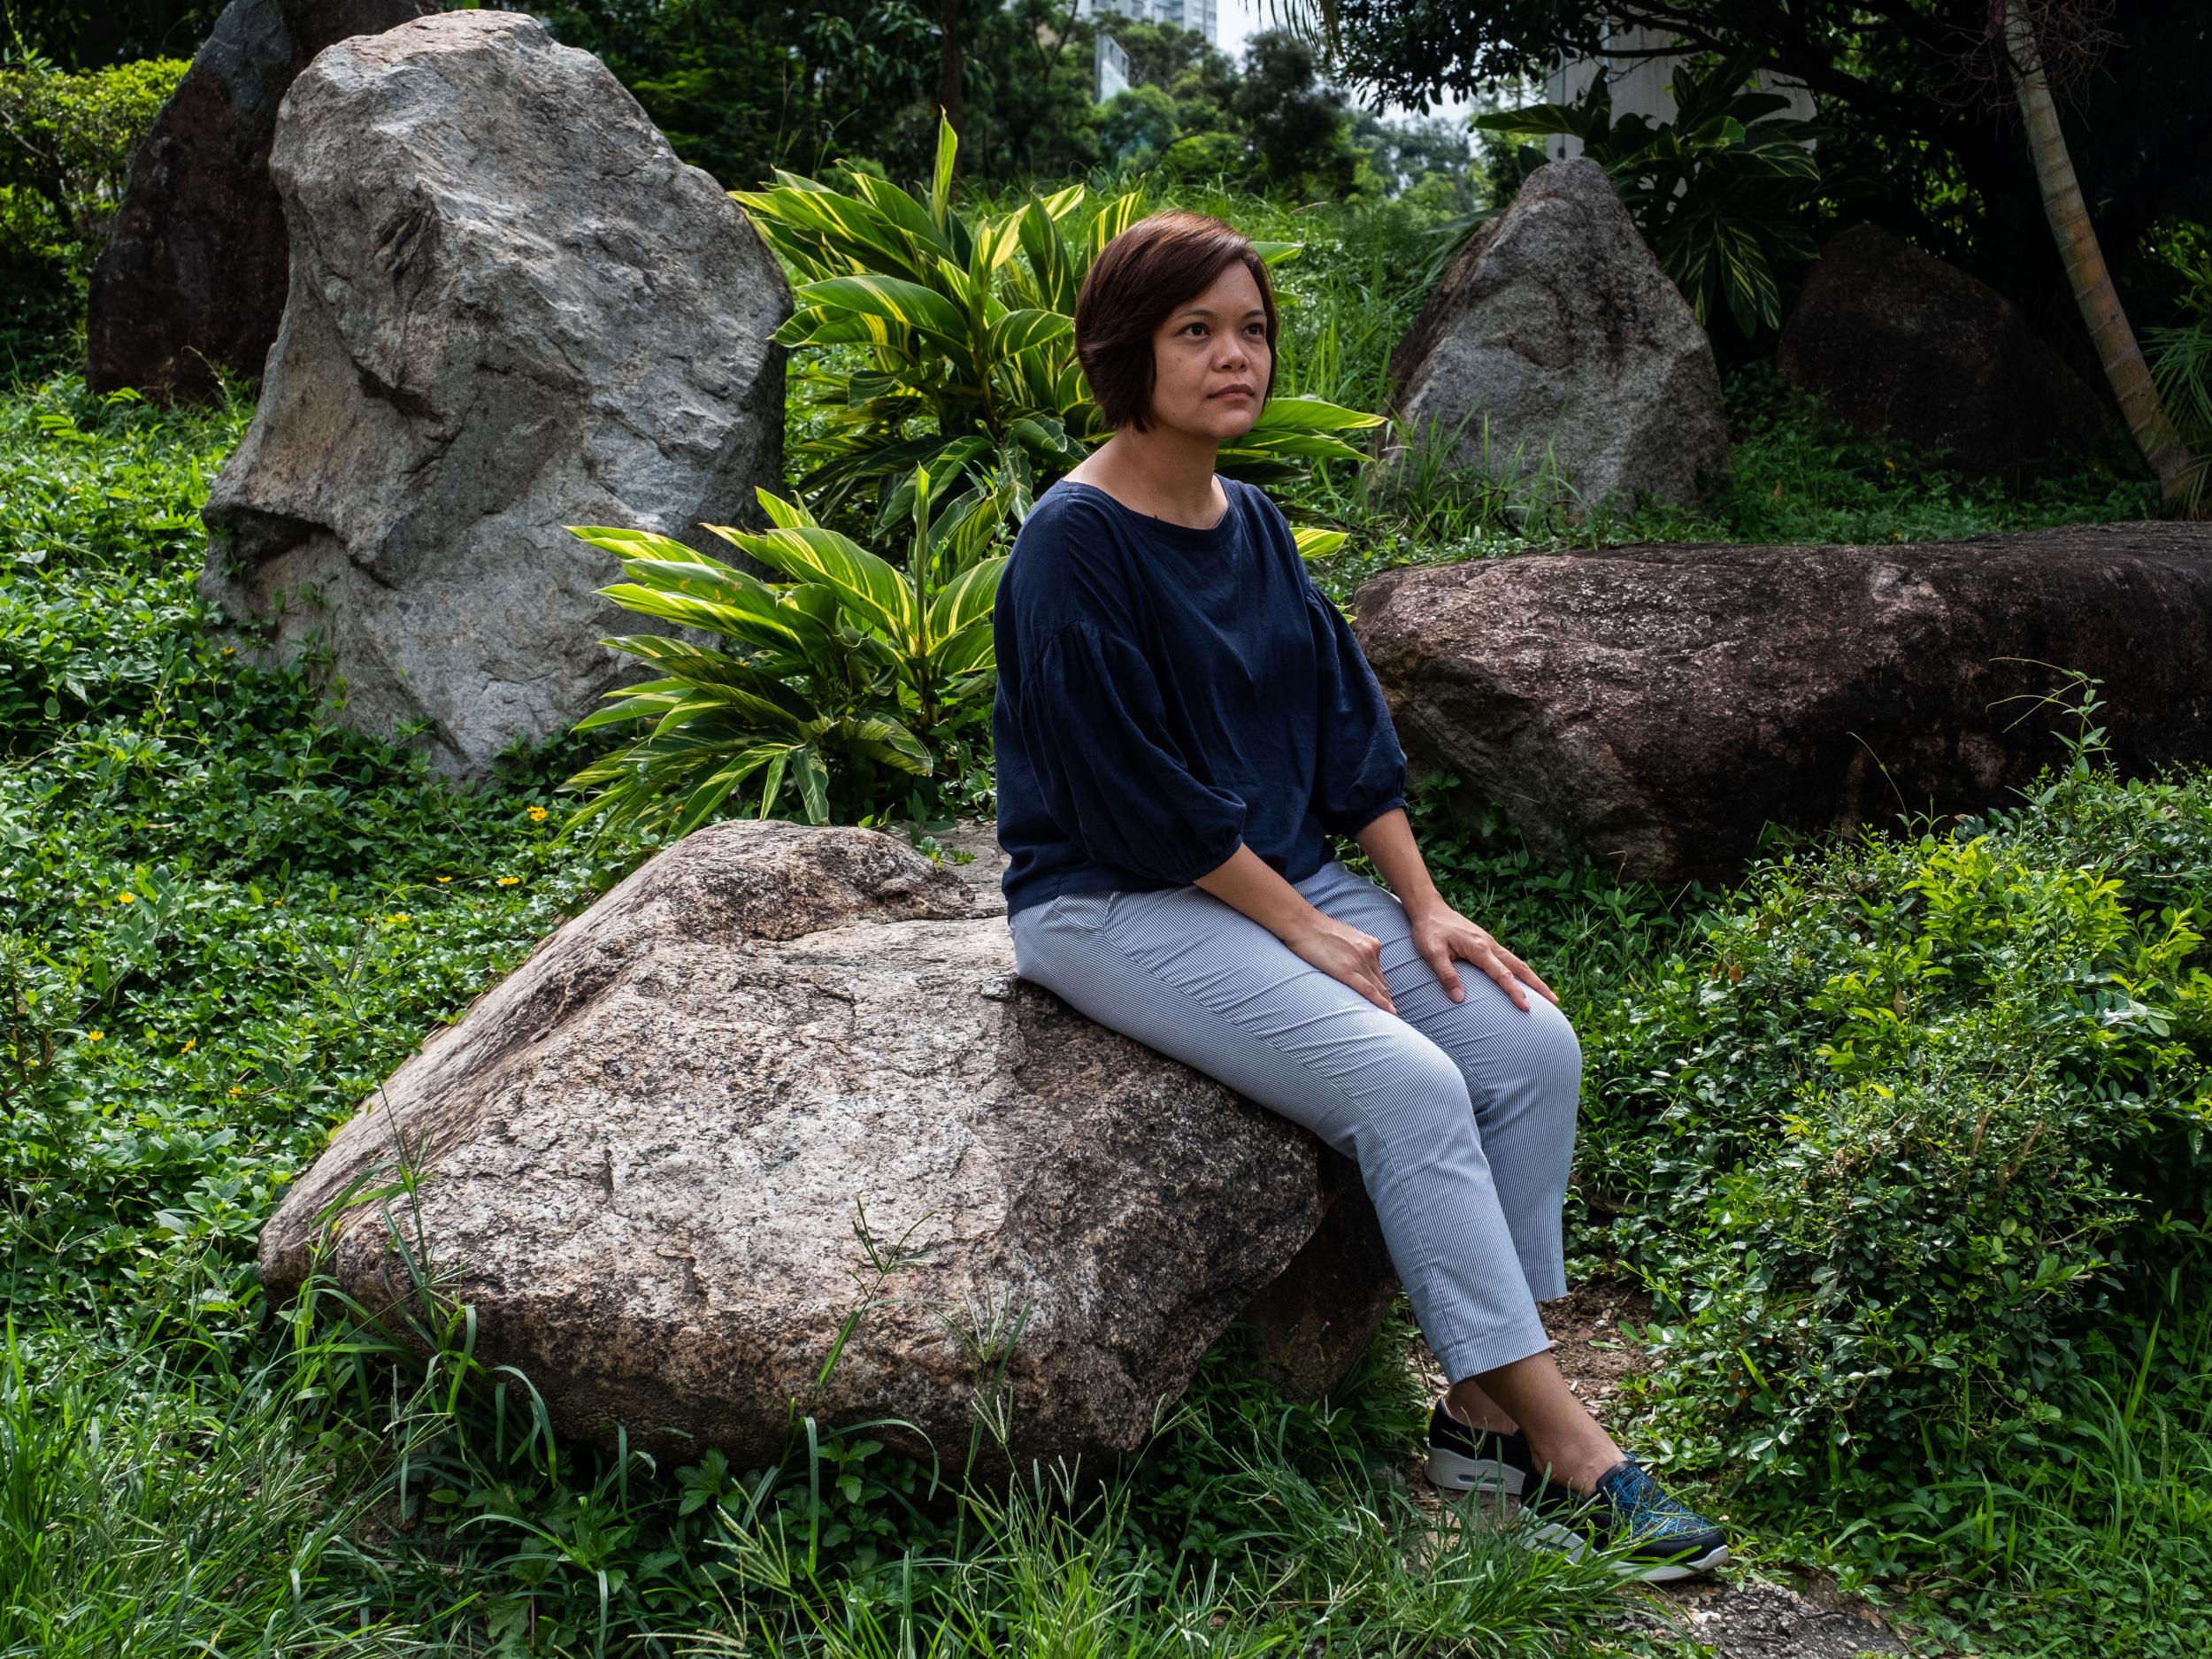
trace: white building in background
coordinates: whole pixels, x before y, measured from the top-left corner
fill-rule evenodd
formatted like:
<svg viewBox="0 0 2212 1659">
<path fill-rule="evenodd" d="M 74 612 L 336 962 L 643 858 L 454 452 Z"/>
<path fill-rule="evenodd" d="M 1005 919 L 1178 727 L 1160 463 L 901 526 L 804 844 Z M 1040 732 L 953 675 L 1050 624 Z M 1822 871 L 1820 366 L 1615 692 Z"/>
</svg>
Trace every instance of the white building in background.
<svg viewBox="0 0 2212 1659">
<path fill-rule="evenodd" d="M 1094 35 L 1094 101 L 1102 104 L 1129 88 L 1129 59 L 1125 51 L 1112 37 L 1102 29 Z"/>
<path fill-rule="evenodd" d="M 1691 53 L 1651 57 L 1614 57 L 1611 52 L 1641 51 L 1669 44 L 1673 37 L 1666 31 L 1614 26 L 1606 34 L 1607 52 L 1556 65 L 1546 80 L 1544 102 L 1555 104 L 1576 103 L 1586 93 L 1601 62 L 1607 68 L 1614 117 L 1635 112 L 1654 122 L 1673 120 L 1678 110 L 1668 86 L 1677 66 Z M 1775 113 L 1781 118 L 1810 119 L 1817 113 L 1813 96 L 1802 83 L 1761 70 L 1754 79 L 1760 88 L 1789 97 L 1789 107 Z M 1545 139 L 1547 159 L 1569 159 L 1581 154 L 1582 141 L 1567 134 L 1551 134 Z"/>
<path fill-rule="evenodd" d="M 1210 44 L 1218 44 L 1217 19 L 1217 0 L 1079 0 L 1077 17 L 1122 16 L 1136 21 L 1171 25 L 1199 32 Z"/>
</svg>

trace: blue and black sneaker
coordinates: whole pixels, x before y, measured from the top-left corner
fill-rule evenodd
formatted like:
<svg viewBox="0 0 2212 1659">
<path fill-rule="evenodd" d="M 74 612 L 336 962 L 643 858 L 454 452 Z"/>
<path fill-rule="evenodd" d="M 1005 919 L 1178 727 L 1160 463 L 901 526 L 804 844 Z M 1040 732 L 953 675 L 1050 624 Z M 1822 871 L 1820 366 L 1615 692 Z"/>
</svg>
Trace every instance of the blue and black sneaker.
<svg viewBox="0 0 2212 1659">
<path fill-rule="evenodd" d="M 1730 1552 L 1723 1529 L 1670 1496 L 1636 1459 L 1625 1458 L 1600 1478 L 1594 1493 L 1586 1496 L 1546 1478 L 1524 1432 L 1479 1429 L 1451 1416 L 1440 1399 L 1432 1409 L 1427 1440 L 1426 1477 L 1439 1488 L 1499 1494 L 1517 1498 L 1533 1511 L 1528 1539 L 1578 1558 L 1591 1548 L 1608 1549 L 1633 1539 L 1634 1546 L 1615 1562 L 1616 1571 L 1652 1582 L 1668 1582 L 1709 1571 L 1726 1560 Z"/>
<path fill-rule="evenodd" d="M 1616 1571 L 1649 1582 L 1669 1582 L 1710 1571 L 1728 1559 L 1730 1552 L 1724 1530 L 1666 1493 L 1638 1460 L 1627 1456 L 1598 1478 L 1593 1494 L 1577 1494 L 1562 1483 L 1530 1481 L 1521 1501 L 1534 1515 L 1532 1540 L 1578 1559 L 1591 1549 L 1609 1550 L 1624 1544 L 1632 1545 L 1613 1563 Z"/>
</svg>

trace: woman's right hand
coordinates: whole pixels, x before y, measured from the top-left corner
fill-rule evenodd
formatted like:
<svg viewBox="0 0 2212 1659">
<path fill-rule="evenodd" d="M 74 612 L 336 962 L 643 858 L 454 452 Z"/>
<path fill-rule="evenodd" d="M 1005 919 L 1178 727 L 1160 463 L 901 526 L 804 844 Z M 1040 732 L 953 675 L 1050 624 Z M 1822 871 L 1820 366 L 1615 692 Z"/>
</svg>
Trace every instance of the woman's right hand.
<svg viewBox="0 0 2212 1659">
<path fill-rule="evenodd" d="M 1282 942 L 1302 959 L 1345 984 L 1378 1006 L 1395 1015 L 1396 1010 L 1379 964 L 1380 940 L 1339 920 L 1317 909 L 1310 918 L 1285 935 Z"/>
</svg>

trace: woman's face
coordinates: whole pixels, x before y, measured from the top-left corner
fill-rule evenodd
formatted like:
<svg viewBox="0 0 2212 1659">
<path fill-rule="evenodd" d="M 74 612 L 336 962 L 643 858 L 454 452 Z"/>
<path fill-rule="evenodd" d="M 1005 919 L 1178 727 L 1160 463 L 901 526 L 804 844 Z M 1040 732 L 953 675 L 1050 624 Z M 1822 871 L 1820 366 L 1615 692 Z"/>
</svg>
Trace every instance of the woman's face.
<svg viewBox="0 0 2212 1659">
<path fill-rule="evenodd" d="M 1260 291 L 1252 273 L 1240 260 L 1232 260 L 1207 288 L 1177 307 L 1152 336 L 1156 378 L 1148 417 L 1152 423 L 1219 443 L 1239 438 L 1255 424 L 1269 380 L 1271 361 Z"/>
</svg>

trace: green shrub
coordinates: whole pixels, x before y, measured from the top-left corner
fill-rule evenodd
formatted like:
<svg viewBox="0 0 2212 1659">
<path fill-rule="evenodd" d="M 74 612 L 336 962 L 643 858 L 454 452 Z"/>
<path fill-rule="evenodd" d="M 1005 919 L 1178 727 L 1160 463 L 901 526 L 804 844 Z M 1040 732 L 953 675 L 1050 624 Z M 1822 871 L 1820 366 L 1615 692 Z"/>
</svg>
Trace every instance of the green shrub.
<svg viewBox="0 0 2212 1659">
<path fill-rule="evenodd" d="M 1010 483 L 975 487 L 933 514 L 933 486 L 927 468 L 918 468 L 910 496 L 913 536 L 903 572 L 764 488 L 756 492 L 774 524 L 765 534 L 706 526 L 793 580 L 771 584 L 649 531 L 571 526 L 573 534 L 618 556 L 631 581 L 600 590 L 623 607 L 736 641 L 741 655 L 655 635 L 622 636 L 605 642 L 653 664 L 664 676 L 606 694 L 618 701 L 580 721 L 575 730 L 647 719 L 655 723 L 644 739 L 578 772 L 563 788 L 605 785 L 568 821 L 571 827 L 595 816 L 668 826 L 678 836 L 707 821 L 737 787 L 761 772 L 757 816 L 769 817 L 791 785 L 807 823 L 830 822 L 830 759 L 857 764 L 859 792 L 867 794 L 877 765 L 911 776 L 972 764 L 978 727 L 987 727 L 995 669 L 990 610 L 1005 558 L 992 552 L 1013 495 Z"/>
<path fill-rule="evenodd" d="M 1583 156 L 1603 165 L 1658 259 L 1703 326 L 1711 327 L 1724 307 L 1745 336 L 1780 325 L 1778 266 L 1811 262 L 1816 252 L 1804 213 L 1824 183 L 1809 142 L 1820 133 L 1818 123 L 1780 116 L 1789 101 L 1781 94 L 1746 89 L 1766 54 L 1755 50 L 1678 65 L 1671 81 L 1678 109 L 1673 119 L 1655 122 L 1638 113 L 1613 114 L 1608 72 L 1601 66 L 1584 96 L 1575 104 L 1536 105 L 1475 118 L 1477 128 L 1521 139 L 1569 134 L 1581 141 Z"/>
<path fill-rule="evenodd" d="M 88 274 L 121 197 L 134 152 L 189 65 L 185 59 L 147 59 L 72 74 L 35 58 L 24 66 L 0 69 L 0 257 L 29 266 L 58 260 L 81 275 Z"/>
<path fill-rule="evenodd" d="M 1585 1033 L 1593 1093 L 1605 1100 L 1613 1242 L 1656 1294 L 1663 1354 L 1652 1386 L 1670 1455 L 1763 1475 L 1822 1478 L 1840 1489 L 1973 1469 L 2058 1416 L 2051 1396 L 2082 1371 L 2081 1343 L 2189 1248 L 2212 1171 L 2212 991 L 2199 923 L 2212 895 L 2212 777 L 2124 781 L 2093 765 L 2090 732 L 2068 772 L 2049 778 L 2020 806 L 1913 837 L 1879 837 L 1763 866 L 1648 983 L 1632 986 Z"/>
</svg>

